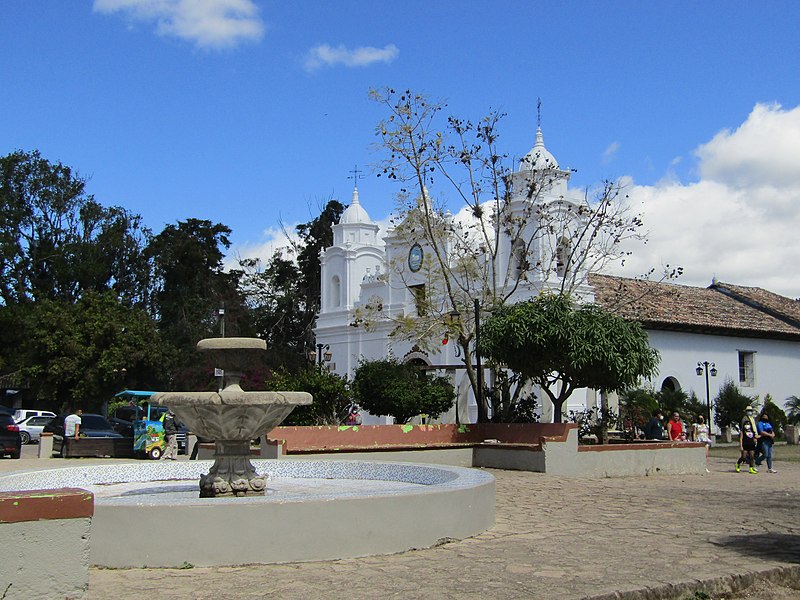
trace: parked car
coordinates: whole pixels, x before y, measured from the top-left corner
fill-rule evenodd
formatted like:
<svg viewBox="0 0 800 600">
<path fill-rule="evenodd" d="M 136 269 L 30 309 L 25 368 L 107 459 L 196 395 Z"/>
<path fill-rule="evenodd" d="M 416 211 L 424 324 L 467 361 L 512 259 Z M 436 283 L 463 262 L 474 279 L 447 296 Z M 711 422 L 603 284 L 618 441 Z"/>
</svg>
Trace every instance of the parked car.
<svg viewBox="0 0 800 600">
<path fill-rule="evenodd" d="M 123 438 L 124 436 L 114 430 L 112 426 L 106 418 L 98 414 L 91 414 L 83 413 L 81 416 L 81 423 L 78 434 L 82 437 L 106 437 Z M 60 414 L 54 418 L 44 427 L 43 431 L 53 433 L 53 453 L 63 456 L 65 448 L 63 443 L 64 435 L 64 419 L 70 414 Z"/>
<path fill-rule="evenodd" d="M 37 416 L 46 416 L 52 418 L 56 416 L 53 412 L 49 411 L 30 409 L 19 409 L 14 412 L 14 420 L 18 423 L 30 417 Z"/>
<path fill-rule="evenodd" d="M 21 456 L 21 445 L 22 445 L 19 428 L 11 415 L 0 414 L 0 458 L 7 454 L 13 459 L 19 459 Z"/>
<path fill-rule="evenodd" d="M 54 415 L 52 416 L 31 416 L 17 423 L 22 441 L 22 445 L 33 442 L 39 441 L 40 435 L 44 428 L 52 419 Z"/>
</svg>

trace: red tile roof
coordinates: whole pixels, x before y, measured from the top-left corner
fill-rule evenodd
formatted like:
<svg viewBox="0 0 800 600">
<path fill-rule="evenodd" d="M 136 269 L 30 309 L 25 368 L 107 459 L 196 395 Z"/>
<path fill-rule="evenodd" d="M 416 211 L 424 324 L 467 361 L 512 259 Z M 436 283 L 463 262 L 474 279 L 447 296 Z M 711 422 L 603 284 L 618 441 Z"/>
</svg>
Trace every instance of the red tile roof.
<svg viewBox="0 0 800 600">
<path fill-rule="evenodd" d="M 730 296 L 744 303 L 752 306 L 782 320 L 787 321 L 800 328 L 800 301 L 796 299 L 791 299 L 761 288 L 740 286 L 716 281 L 710 288 Z"/>
<path fill-rule="evenodd" d="M 800 303 L 760 288 L 747 287 L 717 283 L 708 288 L 703 288 L 659 282 L 644 281 L 604 275 L 592 274 L 588 280 L 594 289 L 596 303 L 625 317 L 639 322 L 647 329 L 671 330 L 724 335 L 786 339 L 800 339 Z"/>
</svg>

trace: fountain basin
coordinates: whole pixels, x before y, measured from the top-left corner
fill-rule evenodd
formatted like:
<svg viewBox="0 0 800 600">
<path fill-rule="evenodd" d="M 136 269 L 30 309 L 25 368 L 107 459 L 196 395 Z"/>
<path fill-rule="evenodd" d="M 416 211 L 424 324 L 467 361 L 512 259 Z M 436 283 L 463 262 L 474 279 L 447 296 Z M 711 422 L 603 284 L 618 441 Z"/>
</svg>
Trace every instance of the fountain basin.
<svg viewBox="0 0 800 600">
<path fill-rule="evenodd" d="M 204 438 L 216 440 L 249 440 L 269 431 L 281 422 L 296 406 L 312 404 L 312 395 L 305 392 L 251 391 L 244 392 L 238 386 L 232 390 L 228 388 L 219 392 L 160 392 L 153 395 L 150 400 L 153 404 L 168 406 L 189 429 Z"/>
<path fill-rule="evenodd" d="M 445 539 L 461 539 L 479 534 L 495 524 L 495 484 L 492 475 L 478 470 L 438 465 L 355 461 L 253 460 L 257 473 L 266 477 L 266 495 L 235 498 L 197 498 L 196 479 L 210 468 L 211 461 L 164 463 L 122 463 L 0 475 L 0 491 L 81 487 L 95 491 L 95 510 L 91 528 L 90 564 L 109 567 L 179 567 L 186 562 L 198 566 L 210 566 L 326 560 L 390 553 L 431 546 Z"/>
</svg>

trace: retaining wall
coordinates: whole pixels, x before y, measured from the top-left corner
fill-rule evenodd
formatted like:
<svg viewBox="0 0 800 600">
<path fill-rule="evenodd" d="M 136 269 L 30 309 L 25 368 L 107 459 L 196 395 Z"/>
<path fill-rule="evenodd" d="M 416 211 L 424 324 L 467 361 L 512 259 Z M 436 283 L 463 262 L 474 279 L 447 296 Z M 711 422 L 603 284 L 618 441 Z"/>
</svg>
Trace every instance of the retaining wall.
<svg viewBox="0 0 800 600">
<path fill-rule="evenodd" d="M 83 598 L 88 589 L 89 535 L 94 506 L 92 493 L 82 489 L 64 488 L 66 489 L 11 492 L 0 492 L 0 538 L 4 540 L 6 550 L 0 563 L 0 597 L 6 600 L 40 598 L 54 598 L 75 599 Z"/>
<path fill-rule="evenodd" d="M 465 425 L 350 426 L 332 427 L 278 427 L 270 432 L 267 440 L 262 440 L 261 456 L 265 458 L 297 458 L 404 461 L 531 471 L 571 477 L 611 477 L 668 474 L 704 473 L 706 468 L 705 448 L 702 444 L 689 442 L 642 442 L 626 444 L 593 445 L 579 446 L 576 424 L 488 424 Z"/>
</svg>

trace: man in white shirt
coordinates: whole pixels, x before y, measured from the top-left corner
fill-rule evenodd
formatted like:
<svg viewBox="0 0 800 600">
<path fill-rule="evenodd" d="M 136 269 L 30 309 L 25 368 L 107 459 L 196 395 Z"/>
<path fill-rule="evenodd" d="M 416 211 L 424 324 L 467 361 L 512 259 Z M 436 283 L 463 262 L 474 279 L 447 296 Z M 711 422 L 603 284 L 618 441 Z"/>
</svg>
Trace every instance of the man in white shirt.
<svg viewBox="0 0 800 600">
<path fill-rule="evenodd" d="M 82 413 L 82 409 L 78 409 L 73 413 L 66 417 L 64 422 L 65 432 L 65 438 L 73 437 L 78 440 L 79 432 L 82 421 L 81 417 Z"/>
</svg>

